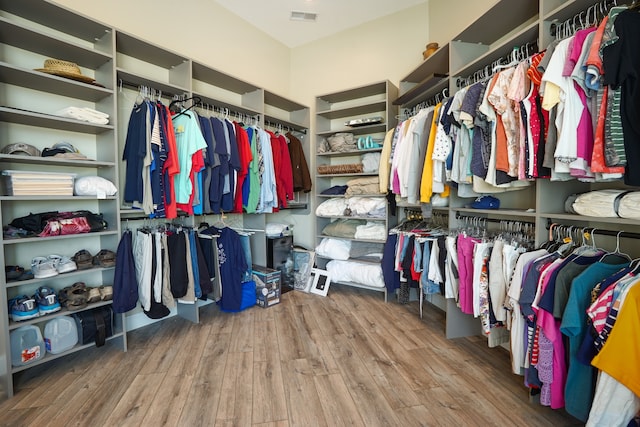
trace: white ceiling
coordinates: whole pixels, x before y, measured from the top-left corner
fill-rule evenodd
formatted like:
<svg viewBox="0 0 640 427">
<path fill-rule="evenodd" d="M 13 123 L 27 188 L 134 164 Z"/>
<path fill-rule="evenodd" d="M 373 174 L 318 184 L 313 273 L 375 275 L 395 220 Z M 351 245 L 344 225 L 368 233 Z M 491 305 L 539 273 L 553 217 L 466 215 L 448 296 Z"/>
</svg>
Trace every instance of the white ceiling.
<svg viewBox="0 0 640 427">
<path fill-rule="evenodd" d="M 296 47 L 334 34 L 369 21 L 373 20 L 428 1 L 429 0 L 215 0 L 222 6 L 289 47 Z M 303 22 L 290 20 L 291 11 L 313 12 L 318 14 L 316 22 Z"/>
</svg>

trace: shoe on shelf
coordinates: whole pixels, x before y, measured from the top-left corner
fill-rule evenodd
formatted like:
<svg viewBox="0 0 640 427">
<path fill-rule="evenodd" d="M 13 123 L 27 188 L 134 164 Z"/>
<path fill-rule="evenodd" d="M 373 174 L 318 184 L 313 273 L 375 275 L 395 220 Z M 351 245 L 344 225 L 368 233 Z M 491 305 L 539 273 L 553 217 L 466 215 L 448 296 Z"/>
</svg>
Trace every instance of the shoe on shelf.
<svg viewBox="0 0 640 427">
<path fill-rule="evenodd" d="M 69 287 L 62 290 L 66 292 L 66 308 L 71 311 L 74 311 L 82 309 L 86 307 L 88 303 L 89 295 L 89 291 L 86 287 L 85 282 L 77 282 Z"/>
<path fill-rule="evenodd" d="M 30 298 L 25 295 L 22 295 L 9 300 L 9 308 L 13 321 L 22 321 L 34 318 L 39 316 L 38 306 L 34 298 Z"/>
<path fill-rule="evenodd" d="M 40 286 L 36 291 L 34 298 L 38 306 L 38 309 L 41 316 L 59 311 L 61 308 L 58 298 L 54 289 L 48 286 Z"/>
<path fill-rule="evenodd" d="M 116 256 L 115 252 L 109 250 L 103 249 L 97 254 L 93 257 L 93 264 L 104 268 L 111 267 L 115 266 L 116 260 Z"/>
<path fill-rule="evenodd" d="M 57 272 L 61 274 L 77 270 L 78 268 L 76 264 L 73 260 L 66 256 L 54 255 L 49 255 L 48 259 L 53 261 Z"/>
<path fill-rule="evenodd" d="M 72 259 L 76 264 L 78 269 L 81 270 L 92 268 L 93 257 L 89 251 L 83 249 L 79 251 L 74 255 Z"/>
<path fill-rule="evenodd" d="M 113 299 L 113 287 L 108 285 L 104 285 L 106 286 L 100 286 L 99 289 L 101 295 L 101 299 L 104 301 L 111 300 Z"/>
<path fill-rule="evenodd" d="M 88 303 L 94 303 L 98 302 L 102 300 L 100 289 L 96 287 L 88 287 Z"/>
<path fill-rule="evenodd" d="M 24 275 L 24 268 L 20 266 L 14 265 L 6 265 L 5 268 L 5 275 L 6 281 L 10 281 L 17 280 L 23 273 Z"/>
<path fill-rule="evenodd" d="M 55 261 L 51 259 L 43 257 L 35 257 L 32 261 L 31 267 L 34 277 L 38 279 L 43 278 L 47 278 L 55 276 L 59 274 L 56 268 Z"/>
</svg>

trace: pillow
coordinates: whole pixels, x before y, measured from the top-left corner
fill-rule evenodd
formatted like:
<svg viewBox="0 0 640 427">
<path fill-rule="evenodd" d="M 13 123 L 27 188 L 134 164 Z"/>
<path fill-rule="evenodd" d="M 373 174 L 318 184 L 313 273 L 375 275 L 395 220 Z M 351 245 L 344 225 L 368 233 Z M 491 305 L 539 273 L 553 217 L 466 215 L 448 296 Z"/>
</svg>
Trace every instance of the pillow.
<svg viewBox="0 0 640 427">
<path fill-rule="evenodd" d="M 98 176 L 88 176 L 75 179 L 74 190 L 75 195 L 80 196 L 112 196 L 117 193 L 117 189 L 113 183 L 106 179 Z"/>
<path fill-rule="evenodd" d="M 332 260 L 326 264 L 326 270 L 328 271 L 332 281 L 339 282 L 348 282 L 357 283 L 373 287 L 384 288 L 385 284 L 381 266 L 369 263 L 362 263 L 350 261 Z"/>
<path fill-rule="evenodd" d="M 351 246 L 351 241 L 341 240 L 340 239 L 324 238 L 316 248 L 316 255 L 332 259 L 345 260 L 349 259 Z"/>
</svg>

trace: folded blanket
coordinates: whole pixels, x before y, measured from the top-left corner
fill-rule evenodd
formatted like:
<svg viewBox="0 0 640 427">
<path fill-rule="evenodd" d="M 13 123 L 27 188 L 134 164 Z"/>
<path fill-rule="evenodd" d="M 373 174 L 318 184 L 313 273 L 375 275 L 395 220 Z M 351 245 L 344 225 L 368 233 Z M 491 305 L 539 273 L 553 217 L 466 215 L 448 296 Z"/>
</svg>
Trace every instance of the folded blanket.
<svg viewBox="0 0 640 427">
<path fill-rule="evenodd" d="M 344 215 L 346 210 L 348 206 L 346 200 L 342 198 L 332 198 L 321 203 L 316 209 L 316 216 L 340 216 Z"/>
<path fill-rule="evenodd" d="M 93 109 L 85 107 L 82 108 L 70 106 L 58 111 L 53 114 L 63 117 L 71 118 L 76 120 L 88 122 L 95 124 L 109 124 L 109 115 Z"/>
<path fill-rule="evenodd" d="M 330 223 L 322 229 L 322 234 L 325 235 L 334 237 L 351 238 L 355 238 L 357 231 L 357 227 L 366 224 L 366 221 L 361 219 L 340 219 Z"/>
<path fill-rule="evenodd" d="M 358 197 L 351 197 L 348 201 L 348 207 L 353 216 L 374 216 L 379 217 L 381 212 L 386 212 L 386 198 Z"/>
<path fill-rule="evenodd" d="M 385 241 L 387 236 L 387 230 L 385 224 L 381 222 L 367 222 L 366 224 L 357 226 L 354 237 L 358 239 L 378 240 Z"/>
</svg>

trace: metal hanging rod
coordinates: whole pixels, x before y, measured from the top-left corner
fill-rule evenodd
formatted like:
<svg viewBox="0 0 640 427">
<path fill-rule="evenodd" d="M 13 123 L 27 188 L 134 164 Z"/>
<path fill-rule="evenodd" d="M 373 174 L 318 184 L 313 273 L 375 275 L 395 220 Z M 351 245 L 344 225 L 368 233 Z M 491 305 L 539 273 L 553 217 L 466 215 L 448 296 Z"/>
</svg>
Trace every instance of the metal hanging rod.
<svg viewBox="0 0 640 427">
<path fill-rule="evenodd" d="M 570 225 L 557 223 L 549 219 L 546 227 L 548 229 L 559 227 L 563 227 L 567 229 L 573 228 L 574 229 L 593 234 L 616 237 L 622 237 L 632 239 L 640 239 L 640 233 L 623 231 L 624 230 L 611 230 L 603 229 L 596 227 L 582 227 L 575 225 Z"/>
</svg>

